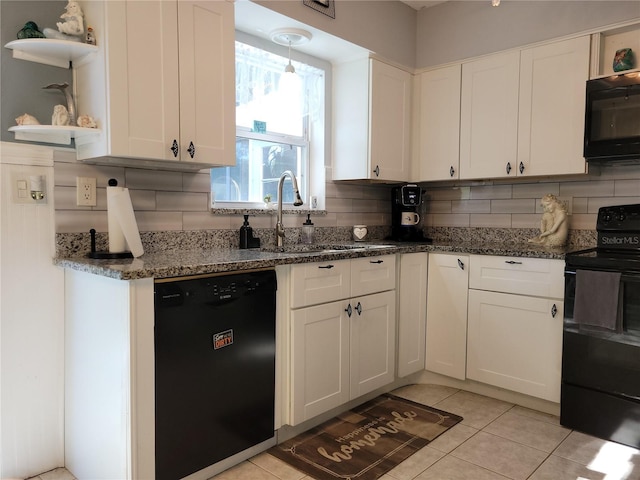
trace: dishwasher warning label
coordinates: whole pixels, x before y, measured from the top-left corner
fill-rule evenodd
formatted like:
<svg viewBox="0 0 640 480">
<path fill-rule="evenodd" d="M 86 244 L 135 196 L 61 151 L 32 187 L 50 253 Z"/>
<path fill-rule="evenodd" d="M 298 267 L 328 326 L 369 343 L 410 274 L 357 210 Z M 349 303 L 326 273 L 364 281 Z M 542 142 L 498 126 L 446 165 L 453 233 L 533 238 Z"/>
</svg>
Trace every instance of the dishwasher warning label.
<svg viewBox="0 0 640 480">
<path fill-rule="evenodd" d="M 225 331 L 213 334 L 213 339 L 214 351 L 219 349 L 233 344 L 233 331 L 234 330 L 230 329 Z"/>
</svg>

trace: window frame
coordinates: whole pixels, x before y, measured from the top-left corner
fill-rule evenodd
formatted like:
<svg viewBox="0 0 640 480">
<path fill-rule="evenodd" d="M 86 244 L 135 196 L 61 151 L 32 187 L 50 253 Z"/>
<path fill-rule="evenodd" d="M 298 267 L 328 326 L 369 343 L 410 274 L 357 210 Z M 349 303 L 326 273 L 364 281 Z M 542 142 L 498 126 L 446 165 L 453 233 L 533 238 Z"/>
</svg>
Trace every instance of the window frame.
<svg viewBox="0 0 640 480">
<path fill-rule="evenodd" d="M 315 122 L 311 121 L 307 118 L 303 127 L 303 137 L 291 136 L 267 131 L 265 134 L 257 134 L 246 127 L 240 127 L 236 125 L 236 137 L 278 142 L 297 146 L 303 144 L 306 148 L 306 171 L 301 172 L 308 178 L 298 178 L 307 188 L 303 198 L 304 204 L 300 207 L 295 207 L 290 203 L 284 203 L 288 209 L 294 209 L 302 211 L 321 211 L 325 210 L 326 172 L 326 163 L 329 157 L 331 130 L 330 120 L 331 104 L 331 63 L 316 57 L 292 50 L 291 55 L 292 60 L 307 64 L 324 71 L 324 107 L 320 113 L 321 119 Z M 236 30 L 236 41 L 285 57 L 289 56 L 288 48 L 258 37 Z M 270 210 L 264 202 L 233 202 L 214 200 L 211 206 L 212 210 L 228 211 L 233 210 Z"/>
</svg>

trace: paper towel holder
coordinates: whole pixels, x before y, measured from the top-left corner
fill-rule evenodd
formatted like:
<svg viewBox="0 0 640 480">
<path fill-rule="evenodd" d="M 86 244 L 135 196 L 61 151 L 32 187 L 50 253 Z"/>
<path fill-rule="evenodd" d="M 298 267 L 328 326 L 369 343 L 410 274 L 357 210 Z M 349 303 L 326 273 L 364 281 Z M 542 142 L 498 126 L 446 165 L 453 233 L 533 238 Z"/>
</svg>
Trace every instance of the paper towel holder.
<svg viewBox="0 0 640 480">
<path fill-rule="evenodd" d="M 96 229 L 90 229 L 91 243 L 91 249 L 87 256 L 93 259 L 120 259 L 133 258 L 133 254 L 127 251 L 123 252 L 96 251 Z"/>
</svg>

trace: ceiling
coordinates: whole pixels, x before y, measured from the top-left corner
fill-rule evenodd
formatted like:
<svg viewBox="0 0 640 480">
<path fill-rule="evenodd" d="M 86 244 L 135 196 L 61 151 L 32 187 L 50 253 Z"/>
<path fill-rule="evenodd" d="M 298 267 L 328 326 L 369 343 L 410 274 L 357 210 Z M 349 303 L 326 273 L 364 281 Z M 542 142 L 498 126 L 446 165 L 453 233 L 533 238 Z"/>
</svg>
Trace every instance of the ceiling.
<svg viewBox="0 0 640 480">
<path fill-rule="evenodd" d="M 433 0 L 400 0 L 404 3 L 408 5 L 417 10 L 425 8 L 431 7 L 438 4 L 443 3 L 448 0 L 439 0 L 441 1 Z"/>
</svg>

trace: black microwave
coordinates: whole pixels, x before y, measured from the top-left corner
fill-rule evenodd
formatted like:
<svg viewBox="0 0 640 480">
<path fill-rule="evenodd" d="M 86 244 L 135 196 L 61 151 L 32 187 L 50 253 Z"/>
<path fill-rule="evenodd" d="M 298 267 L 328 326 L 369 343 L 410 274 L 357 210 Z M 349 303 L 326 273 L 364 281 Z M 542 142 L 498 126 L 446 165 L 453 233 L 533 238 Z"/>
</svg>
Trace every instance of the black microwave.
<svg viewBox="0 0 640 480">
<path fill-rule="evenodd" d="M 584 156 L 587 161 L 605 163 L 617 161 L 640 161 L 640 71 L 603 78 L 588 80 L 586 84 L 586 101 L 584 147 Z"/>
</svg>

